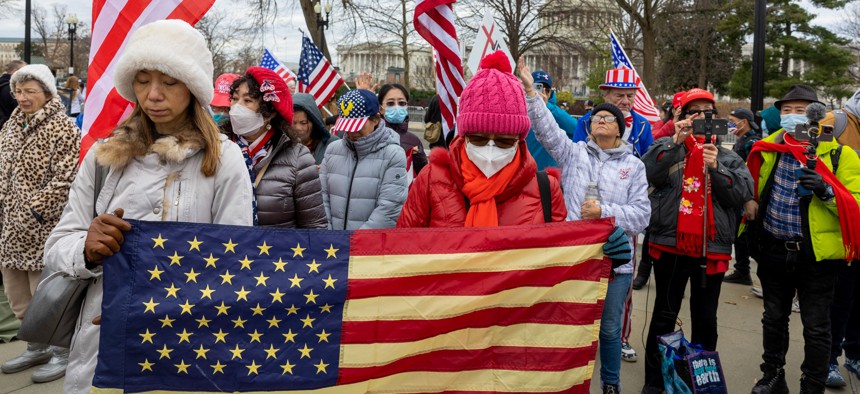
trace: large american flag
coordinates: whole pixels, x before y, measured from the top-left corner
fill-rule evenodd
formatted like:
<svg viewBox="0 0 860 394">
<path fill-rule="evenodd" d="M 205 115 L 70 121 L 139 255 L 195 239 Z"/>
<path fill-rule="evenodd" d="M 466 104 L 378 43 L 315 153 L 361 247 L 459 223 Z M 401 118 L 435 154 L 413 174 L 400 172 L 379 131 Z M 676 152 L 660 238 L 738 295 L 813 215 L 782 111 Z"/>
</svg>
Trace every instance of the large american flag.
<svg viewBox="0 0 860 394">
<path fill-rule="evenodd" d="M 104 291 L 99 358 L 93 383 L 96 392 L 277 391 L 328 393 L 406 392 L 411 393 L 545 392 L 588 393 L 593 372 L 600 321 L 611 268 L 601 249 L 614 226 L 611 219 L 482 229 L 422 229 L 343 231 L 307 230 L 133 221 L 120 252 L 104 263 Z"/>
<path fill-rule="evenodd" d="M 612 56 L 613 64 L 615 68 L 625 67 L 630 69 L 636 76 L 636 80 L 639 81 L 639 87 L 636 93 L 635 100 L 633 106 L 633 110 L 644 117 L 652 124 L 660 120 L 659 114 L 656 108 L 653 100 L 638 75 L 622 47 L 620 45 L 614 33 L 610 31 L 612 51 Z"/>
<path fill-rule="evenodd" d="M 337 71 L 329 62 L 323 54 L 309 38 L 304 36 L 298 74 L 298 84 L 297 91 L 311 94 L 315 99 L 317 105 L 321 107 L 330 100 L 340 86 L 344 83 Z"/>
<path fill-rule="evenodd" d="M 260 63 L 260 66 L 268 69 L 273 71 L 284 79 L 285 82 L 288 83 L 292 81 L 296 81 L 297 77 L 292 71 L 281 63 L 268 49 L 264 49 L 264 53 Z"/>
<path fill-rule="evenodd" d="M 94 0 L 92 11 L 92 32 L 89 62 L 86 100 L 85 104 L 80 159 L 84 158 L 90 146 L 99 139 L 107 137 L 120 121 L 131 112 L 132 105 L 118 94 L 113 83 L 113 75 L 116 62 L 125 47 L 127 39 L 138 27 L 156 21 L 166 19 L 179 19 L 195 25 L 214 4 L 214 0 Z"/>
<path fill-rule="evenodd" d="M 456 30 L 454 24 L 454 15 L 452 5 L 457 0 L 417 0 L 414 15 L 414 25 L 418 33 L 433 46 L 435 64 L 437 92 L 439 96 L 443 130 L 445 137 L 454 128 L 459 98 L 465 86 L 460 50 Z"/>
</svg>

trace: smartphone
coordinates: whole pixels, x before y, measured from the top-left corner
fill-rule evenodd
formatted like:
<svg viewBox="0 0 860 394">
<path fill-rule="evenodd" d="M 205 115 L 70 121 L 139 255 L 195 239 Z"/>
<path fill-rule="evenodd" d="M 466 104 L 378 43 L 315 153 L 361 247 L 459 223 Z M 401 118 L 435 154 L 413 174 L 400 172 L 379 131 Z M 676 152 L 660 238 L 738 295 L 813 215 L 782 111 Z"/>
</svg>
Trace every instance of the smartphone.
<svg viewBox="0 0 860 394">
<path fill-rule="evenodd" d="M 711 135 L 728 135 L 728 119 L 693 119 L 693 134 L 702 135 L 706 134 L 709 128 Z"/>
<path fill-rule="evenodd" d="M 544 90 L 544 84 L 542 83 L 535 83 L 534 86 L 535 90 L 540 91 L 538 92 L 543 92 Z"/>
<path fill-rule="evenodd" d="M 801 184 L 799 182 L 797 185 L 797 191 L 799 196 L 809 196 L 813 194 L 813 191 L 808 189 Z M 795 169 L 795 177 L 798 181 L 800 177 L 800 176 L 804 175 L 803 167 Z"/>
<path fill-rule="evenodd" d="M 801 124 L 796 126 L 793 135 L 796 141 L 809 141 L 812 136 L 817 136 L 817 140 L 821 142 L 833 142 L 833 126 L 829 125 L 820 125 L 816 126 L 807 124 Z"/>
</svg>

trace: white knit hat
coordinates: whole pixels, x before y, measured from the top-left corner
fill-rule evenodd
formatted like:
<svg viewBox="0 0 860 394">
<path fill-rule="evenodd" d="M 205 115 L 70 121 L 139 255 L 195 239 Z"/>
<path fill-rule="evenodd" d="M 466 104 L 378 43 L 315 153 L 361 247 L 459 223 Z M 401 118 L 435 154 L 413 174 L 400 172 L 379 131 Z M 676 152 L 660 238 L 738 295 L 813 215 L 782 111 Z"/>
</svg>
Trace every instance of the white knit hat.
<svg viewBox="0 0 860 394">
<path fill-rule="evenodd" d="M 213 97 L 213 68 L 212 56 L 201 33 L 182 20 L 161 20 L 143 26 L 136 30 L 129 39 L 117 63 L 114 75 L 114 82 L 119 95 L 132 102 L 136 101 L 132 83 L 137 73 L 142 70 L 154 70 L 159 71 L 183 82 L 201 105 L 208 105 Z"/>
<path fill-rule="evenodd" d="M 14 95 L 16 85 L 27 77 L 32 77 L 43 83 L 47 88 L 52 97 L 57 97 L 56 80 L 49 68 L 45 65 L 41 64 L 32 64 L 20 68 L 11 76 L 10 83 L 11 91 Z"/>
</svg>

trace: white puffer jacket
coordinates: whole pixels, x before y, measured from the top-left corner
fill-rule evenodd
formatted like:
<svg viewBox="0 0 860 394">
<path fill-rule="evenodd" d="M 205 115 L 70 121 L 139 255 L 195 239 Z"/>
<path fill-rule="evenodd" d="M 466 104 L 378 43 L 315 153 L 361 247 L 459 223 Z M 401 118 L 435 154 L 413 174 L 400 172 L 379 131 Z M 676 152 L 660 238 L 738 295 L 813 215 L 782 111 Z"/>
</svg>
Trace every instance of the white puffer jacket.
<svg viewBox="0 0 860 394">
<path fill-rule="evenodd" d="M 632 145 L 625 141 L 619 148 L 603 150 L 593 141 L 574 143 L 558 125 L 542 100 L 537 97 L 527 97 L 527 104 L 529 117 L 538 140 L 562 169 L 562 186 L 568 213 L 567 220 L 581 220 L 581 209 L 589 183 L 596 182 L 601 199 L 600 204 L 602 217 L 614 217 L 617 226 L 623 228 L 631 242 L 631 248 L 635 251 L 635 237 L 646 228 L 650 220 L 651 207 L 647 192 L 648 184 L 645 167 L 642 161 L 634 156 Z M 615 269 L 615 273 L 628 274 L 633 272 L 633 259 L 631 261 Z"/>
<path fill-rule="evenodd" d="M 64 393 L 89 393 L 97 362 L 100 327 L 92 324 L 92 320 L 100 315 L 103 291 L 100 266 L 91 271 L 85 266 L 84 245 L 88 229 L 93 218 L 94 187 L 96 155 L 100 163 L 124 163 L 111 166 L 95 207 L 99 214 L 124 208 L 124 218 L 151 221 L 178 221 L 252 226 L 252 189 L 242 154 L 238 147 L 222 135 L 220 162 L 215 176 L 205 177 L 200 170 L 204 154 L 200 149 L 191 147 L 182 138 L 162 137 L 157 141 L 159 154 L 150 150 L 144 156 L 116 158 L 134 150 L 134 129 L 119 133 L 115 132 L 111 140 L 101 145 L 113 145 L 111 150 L 97 145 L 88 153 L 71 187 L 68 203 L 59 222 L 50 235 L 45 246 L 45 261 L 48 268 L 82 279 L 95 278 L 88 289 L 78 324 L 78 328 L 72 340 L 70 359 L 65 378 Z"/>
</svg>

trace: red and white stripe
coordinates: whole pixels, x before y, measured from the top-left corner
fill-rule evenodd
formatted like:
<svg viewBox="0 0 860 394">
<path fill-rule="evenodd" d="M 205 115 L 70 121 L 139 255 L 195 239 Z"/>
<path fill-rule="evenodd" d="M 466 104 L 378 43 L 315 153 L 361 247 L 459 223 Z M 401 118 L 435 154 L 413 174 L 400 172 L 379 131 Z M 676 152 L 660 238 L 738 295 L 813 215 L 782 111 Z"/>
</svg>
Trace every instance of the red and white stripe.
<svg viewBox="0 0 860 394">
<path fill-rule="evenodd" d="M 440 99 L 440 107 L 443 120 L 442 125 L 445 136 L 454 128 L 459 98 L 465 86 L 461 56 L 454 21 L 454 16 L 452 5 L 457 0 L 417 0 L 414 15 L 414 24 L 417 31 L 422 37 L 430 43 L 434 50 L 436 74 L 437 93 Z"/>
<path fill-rule="evenodd" d="M 284 79 L 285 82 L 288 83 L 292 81 L 297 81 L 297 77 L 296 74 L 281 64 L 279 67 L 274 70 L 274 72 Z"/>
<path fill-rule="evenodd" d="M 166 19 L 181 19 L 193 25 L 211 8 L 215 0 L 94 0 L 92 19 L 92 39 L 89 59 L 87 95 L 85 104 L 83 130 L 80 159 L 84 158 L 90 146 L 99 139 L 107 137 L 120 121 L 131 112 L 132 104 L 118 95 L 113 82 L 113 75 L 116 64 L 131 34 L 139 27 L 155 21 Z"/>
<path fill-rule="evenodd" d="M 347 118 L 340 116 L 333 127 L 333 130 L 339 132 L 357 132 L 363 128 L 368 118 L 367 117 L 359 118 Z"/>
<path fill-rule="evenodd" d="M 344 83 L 341 77 L 328 61 L 322 60 L 310 76 L 311 81 L 309 86 L 305 86 L 301 81 L 297 79 L 298 89 L 297 91 L 310 94 L 314 96 L 317 106 L 321 107 L 330 100 L 340 86 Z"/>
</svg>

